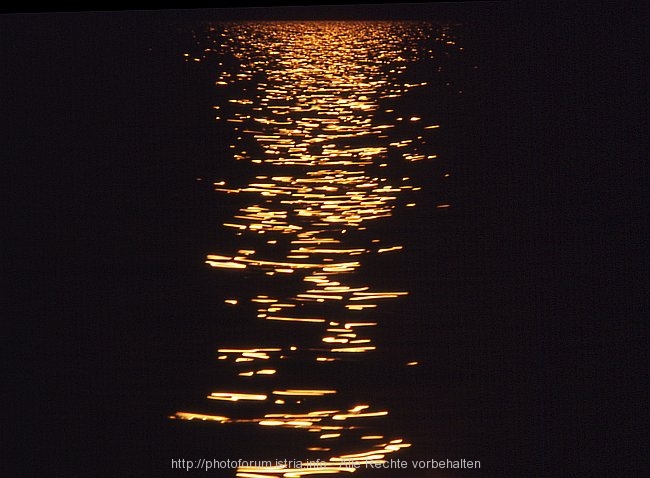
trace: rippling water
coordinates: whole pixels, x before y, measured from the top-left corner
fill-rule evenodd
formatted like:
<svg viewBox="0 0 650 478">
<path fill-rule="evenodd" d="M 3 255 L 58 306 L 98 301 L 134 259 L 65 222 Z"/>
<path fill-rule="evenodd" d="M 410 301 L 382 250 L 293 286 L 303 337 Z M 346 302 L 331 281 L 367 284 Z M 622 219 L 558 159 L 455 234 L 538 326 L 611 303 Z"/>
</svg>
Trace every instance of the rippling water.
<svg viewBox="0 0 650 478">
<path fill-rule="evenodd" d="M 352 460 L 374 465 L 404 453 L 412 444 L 412 430 L 402 429 L 393 414 L 418 419 L 406 400 L 400 409 L 390 408 L 381 393 L 400 396 L 388 377 L 374 388 L 364 386 L 363 376 L 381 377 L 387 362 L 392 373 L 403 375 L 422 366 L 421 349 L 394 355 L 401 339 L 397 333 L 378 344 L 377 337 L 384 329 L 400 332 L 399 315 L 383 313 L 411 300 L 406 286 L 384 288 L 385 280 L 367 272 L 368 265 L 390 277 L 404 250 L 404 242 L 384 231 L 409 208 L 425 207 L 443 214 L 455 205 L 445 200 L 420 204 L 424 178 L 435 173 L 442 182 L 452 174 L 437 148 L 446 126 L 437 122 L 433 94 L 462 95 L 458 86 L 445 81 L 446 68 L 464 49 L 452 26 L 413 22 L 241 22 L 212 24 L 195 31 L 197 51 L 182 52 L 187 62 L 207 63 L 214 72 L 215 100 L 212 106 L 218 132 L 228 144 L 229 155 L 216 159 L 213 177 L 196 178 L 203 184 L 209 180 L 226 207 L 231 207 L 231 218 L 215 226 L 214 247 L 205 252 L 205 264 L 227 284 L 228 295 L 222 299 L 230 312 L 241 319 L 240 340 L 214 344 L 220 372 L 210 392 L 199 405 L 195 397 L 188 397 L 193 407 L 180 408 L 170 419 L 213 422 L 215 433 L 228 434 L 236 427 L 249 427 L 257 443 L 238 445 L 250 460 L 266 458 L 265 444 L 282 439 L 277 459 L 320 460 L 317 468 L 305 469 L 287 464 L 237 468 L 236 477 L 298 476 L 350 472 Z M 240 163 L 245 174 L 218 177 L 224 163 Z"/>
</svg>

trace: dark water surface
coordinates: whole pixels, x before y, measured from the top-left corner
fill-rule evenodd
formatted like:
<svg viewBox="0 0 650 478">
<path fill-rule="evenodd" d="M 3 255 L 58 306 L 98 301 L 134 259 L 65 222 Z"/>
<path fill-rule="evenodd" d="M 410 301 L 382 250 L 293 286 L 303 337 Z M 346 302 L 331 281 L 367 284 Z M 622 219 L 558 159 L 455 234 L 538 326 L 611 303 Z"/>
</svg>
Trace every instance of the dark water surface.
<svg viewBox="0 0 650 478">
<path fill-rule="evenodd" d="M 206 471 L 172 469 L 172 459 L 319 460 L 328 464 L 321 472 L 349 473 L 345 460 L 364 463 L 354 474 L 366 476 L 498 476 L 504 452 L 511 457 L 507 467 L 526 467 L 525 442 L 515 442 L 503 429 L 515 427 L 533 440 L 539 434 L 539 418 L 520 411 L 534 409 L 535 338 L 509 293 L 516 286 L 510 264 L 493 263 L 498 243 L 477 211 L 488 206 L 479 188 L 499 174 L 499 165 L 480 166 L 498 151 L 485 151 L 477 138 L 485 132 L 486 91 L 481 82 L 494 67 L 480 49 L 476 27 L 462 21 L 232 22 L 167 18 L 138 30 L 138 17 L 113 17 L 109 28 L 91 15 L 68 36 L 62 22 L 42 22 L 40 36 L 58 38 L 57 57 L 45 54 L 24 64 L 35 67 L 33 104 L 47 104 L 48 115 L 35 131 L 43 143 L 62 144 L 67 154 L 41 161 L 57 181 L 38 184 L 41 220 L 61 238 L 46 255 L 56 265 L 31 286 L 53 294 L 57 307 L 46 310 L 57 318 L 36 331 L 39 337 L 59 337 L 44 367 L 34 364 L 64 409 L 48 414 L 46 450 L 66 442 L 66 453 L 56 452 L 65 468 L 103 467 L 142 476 L 173 476 Z M 480 460 L 482 470 L 415 470 L 410 460 Z M 213 476 L 284 476 L 268 467 L 210 470 Z M 367 467 L 391 459 L 409 460 L 407 469 L 374 470 Z M 61 198 L 54 217 L 47 212 Z M 38 76 L 38 68 L 57 72 Z"/>
<path fill-rule="evenodd" d="M 590 430 L 572 413 L 589 386 L 572 374 L 590 364 L 595 378 L 612 370 L 587 352 L 607 336 L 613 349 L 623 348 L 626 326 L 590 326 L 582 287 L 596 283 L 597 270 L 581 266 L 584 238 L 570 228 L 580 210 L 580 198 L 537 145 L 534 136 L 552 137 L 558 126 L 549 120 L 549 83 L 538 71 L 552 71 L 553 29 L 528 32 L 522 18 L 493 4 L 434 12 L 431 8 L 409 21 L 252 21 L 240 12 L 229 21 L 199 12 L 127 12 L 3 17 L 7 66 L 11 64 L 5 107 L 18 141 L 8 143 L 8 193 L 19 246 L 8 267 L 18 272 L 17 309 L 6 336 L 16 338 L 9 375 L 15 378 L 20 405 L 7 454 L 29 447 L 34 457 L 10 476 L 186 476 L 193 475 L 263 477 L 350 473 L 349 459 L 372 465 L 391 459 L 407 460 L 407 469 L 357 469 L 353 476 L 465 477 L 546 476 L 558 468 L 591 469 L 590 458 L 577 459 L 562 444 L 581 442 Z M 308 471 L 264 467 L 200 470 L 172 469 L 172 460 L 320 460 L 328 465 Z M 411 460 L 480 460 L 481 469 L 414 469 Z M 617 414 L 593 414 L 608 424 L 628 420 L 631 408 L 621 407 Z M 624 229 L 613 214 L 608 227 Z"/>
</svg>

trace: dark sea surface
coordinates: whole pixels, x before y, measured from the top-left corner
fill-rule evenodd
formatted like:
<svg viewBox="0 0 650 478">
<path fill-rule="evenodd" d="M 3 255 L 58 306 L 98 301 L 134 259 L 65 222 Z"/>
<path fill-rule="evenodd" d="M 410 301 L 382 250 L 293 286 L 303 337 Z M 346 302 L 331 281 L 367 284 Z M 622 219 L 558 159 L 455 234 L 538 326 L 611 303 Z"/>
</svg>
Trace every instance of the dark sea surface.
<svg viewBox="0 0 650 478">
<path fill-rule="evenodd" d="M 575 76 L 563 74 L 555 59 L 567 39 L 558 17 L 544 22 L 499 4 L 454 6 L 379 11 L 373 18 L 325 19 L 322 8 L 307 21 L 280 10 L 267 20 L 264 13 L 192 11 L 78 13 L 4 16 L 4 54 L 8 71 L 4 109 L 11 131 L 6 149 L 8 203 L 16 248 L 6 257 L 18 280 L 8 331 L 8 376 L 15 381 L 19 410 L 11 410 L 7 456 L 33 455 L 7 476 L 308 476 L 299 470 L 241 469 L 174 470 L 172 460 L 251 460 L 322 460 L 330 472 L 347 476 L 341 461 L 358 460 L 364 465 L 352 476 L 467 477 L 550 476 L 562 469 L 575 472 L 635 470 L 634 423 L 642 404 L 623 392 L 614 411 L 584 399 L 601 389 L 635 389 L 633 332 L 643 328 L 627 318 L 630 293 L 610 271 L 628 272 L 630 265 L 600 231 L 638 245 L 631 217 L 620 215 L 619 204 L 636 201 L 624 181 L 630 173 L 623 162 L 586 169 L 568 154 L 559 159 L 561 122 L 555 121 L 555 111 L 580 116 L 552 91 Z M 590 442 L 593 423 L 631 425 L 606 442 L 625 461 L 596 465 L 597 447 Z M 481 469 L 415 469 L 411 460 L 480 460 Z M 365 464 L 406 459 L 407 469 L 375 470 Z M 609 363 L 603 349 L 618 357 Z"/>
</svg>

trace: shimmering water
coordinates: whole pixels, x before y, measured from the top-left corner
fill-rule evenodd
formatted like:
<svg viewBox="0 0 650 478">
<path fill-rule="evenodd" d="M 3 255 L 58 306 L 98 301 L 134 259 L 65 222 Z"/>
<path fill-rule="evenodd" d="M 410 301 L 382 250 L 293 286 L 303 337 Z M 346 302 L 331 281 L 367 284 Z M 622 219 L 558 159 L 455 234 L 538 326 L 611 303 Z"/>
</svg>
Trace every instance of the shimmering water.
<svg viewBox="0 0 650 478">
<path fill-rule="evenodd" d="M 424 410 L 410 409 L 406 396 L 399 409 L 389 407 L 378 391 L 397 397 L 402 393 L 388 374 L 373 390 L 364 385 L 363 376 L 380 377 L 388 362 L 391 373 L 401 376 L 423 366 L 423 349 L 404 350 L 400 342 L 401 317 L 394 313 L 410 301 L 409 289 L 398 284 L 386 289 L 382 277 L 367 272 L 369 266 L 389 277 L 398 268 L 405 245 L 398 235 L 386 233 L 387 228 L 410 208 L 426 208 L 444 215 L 454 204 L 443 199 L 421 203 L 423 184 L 440 184 L 452 175 L 453 167 L 437 148 L 446 129 L 436 109 L 440 95 L 460 95 L 463 90 L 446 80 L 446 68 L 464 53 L 453 26 L 416 22 L 243 22 L 209 24 L 194 31 L 197 48 L 181 53 L 186 61 L 206 64 L 213 73 L 214 103 L 196 106 L 213 109 L 216 134 L 227 144 L 226 155 L 216 158 L 213 175 L 197 178 L 197 183 L 209 182 L 231 217 L 214 225 L 213 247 L 205 252 L 205 263 L 224 283 L 222 299 L 228 313 L 241 319 L 237 342 L 214 343 L 214 360 L 220 364 L 218 377 L 205 377 L 212 387 L 201 403 L 188 395 L 188 408 L 179 402 L 171 420 L 212 422 L 215 434 L 227 435 L 237 428 L 246 426 L 256 442 L 234 444 L 249 460 L 269 458 L 264 444 L 274 441 L 275 459 L 319 460 L 320 467 L 305 470 L 291 465 L 240 467 L 232 473 L 240 477 L 273 477 L 352 472 L 351 459 L 369 465 L 382 463 L 412 446 L 411 432 L 394 415 L 416 422 Z M 240 163 L 239 174 L 219 175 L 228 163 Z M 409 394 L 425 395 L 430 391 L 413 386 Z M 377 341 L 383 330 L 391 330 L 389 340 Z"/>
</svg>

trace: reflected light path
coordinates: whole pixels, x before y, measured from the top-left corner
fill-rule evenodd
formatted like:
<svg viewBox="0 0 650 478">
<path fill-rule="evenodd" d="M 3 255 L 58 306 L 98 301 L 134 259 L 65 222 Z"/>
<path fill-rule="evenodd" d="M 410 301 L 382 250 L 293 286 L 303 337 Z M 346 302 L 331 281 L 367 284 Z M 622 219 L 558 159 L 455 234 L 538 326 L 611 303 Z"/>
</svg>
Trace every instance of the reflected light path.
<svg viewBox="0 0 650 478">
<path fill-rule="evenodd" d="M 365 262 L 381 256 L 400 253 L 405 246 L 382 240 L 373 231 L 374 223 L 387 220 L 405 208 L 416 206 L 419 186 L 412 177 L 414 164 L 436 160 L 436 137 L 444 127 L 399 109 L 399 99 L 416 90 L 428 88 L 428 81 L 413 81 L 408 66 L 460 48 L 448 27 L 418 22 L 247 22 L 210 25 L 196 35 L 197 45 L 204 47 L 201 55 L 185 54 L 186 61 L 211 62 L 215 65 L 214 82 L 221 98 L 213 107 L 216 121 L 231 135 L 228 160 L 248 164 L 251 177 L 214 178 L 214 193 L 237 198 L 239 206 L 222 226 L 223 245 L 206 254 L 205 263 L 225 278 L 243 274 L 260 292 L 251 297 L 232 291 L 224 303 L 274 327 L 294 327 L 300 335 L 293 344 L 268 343 L 253 347 L 219 346 L 214 357 L 230 368 L 243 391 L 219 390 L 210 393 L 204 411 L 177 411 L 170 419 L 210 421 L 227 427 L 236 425 L 288 429 L 286 433 L 304 433 L 304 448 L 288 452 L 321 460 L 319 467 L 298 469 L 287 467 L 240 467 L 235 475 L 244 478 L 293 477 L 354 472 L 348 461 L 359 460 L 381 463 L 387 456 L 411 445 L 402 437 L 392 437 L 381 425 L 390 411 L 367 403 L 362 390 L 319 389 L 296 382 L 287 388 L 287 362 L 309 364 L 309 375 L 317 375 L 333 362 L 358 361 L 381 352 L 372 332 L 382 325 L 377 312 L 386 301 L 406 300 L 408 290 L 377 290 L 362 273 Z M 244 402 L 246 409 L 230 414 Z M 447 209 L 453 204 L 440 204 L 436 208 Z M 402 366 L 417 366 L 416 360 Z"/>
</svg>

